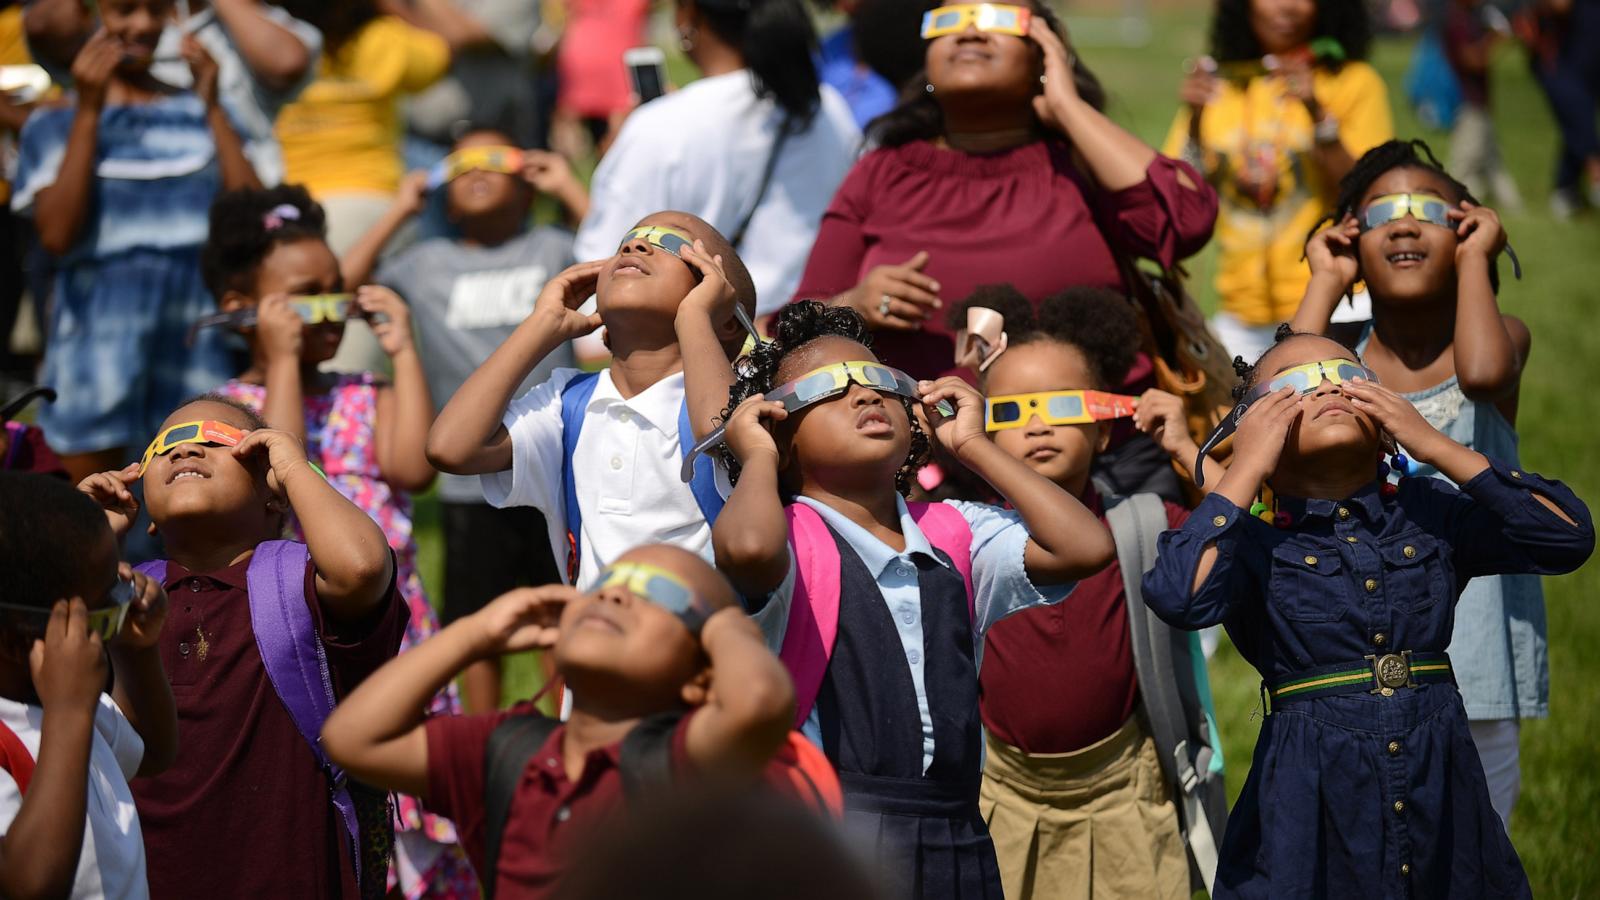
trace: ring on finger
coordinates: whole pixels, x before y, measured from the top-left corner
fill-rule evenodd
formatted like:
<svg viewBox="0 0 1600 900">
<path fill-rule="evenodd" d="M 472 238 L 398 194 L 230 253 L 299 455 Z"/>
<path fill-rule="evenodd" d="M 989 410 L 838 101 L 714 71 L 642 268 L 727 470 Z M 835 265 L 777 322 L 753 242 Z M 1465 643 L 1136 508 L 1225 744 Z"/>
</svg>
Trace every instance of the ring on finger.
<svg viewBox="0 0 1600 900">
<path fill-rule="evenodd" d="M 888 316 L 893 297 L 885 292 L 881 297 L 878 306 L 878 311 L 881 316 Z"/>
</svg>

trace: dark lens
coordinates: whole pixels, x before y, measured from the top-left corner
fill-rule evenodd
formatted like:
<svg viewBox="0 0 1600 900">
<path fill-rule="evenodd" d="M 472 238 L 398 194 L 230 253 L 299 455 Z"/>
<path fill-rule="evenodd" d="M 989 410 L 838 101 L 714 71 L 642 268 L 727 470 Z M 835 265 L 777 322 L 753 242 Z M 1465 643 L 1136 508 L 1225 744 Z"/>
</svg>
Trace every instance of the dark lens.
<svg viewBox="0 0 1600 900">
<path fill-rule="evenodd" d="M 869 365 L 860 366 L 860 373 L 871 388 L 892 389 L 897 387 L 897 380 L 893 369 L 885 366 Z"/>
<path fill-rule="evenodd" d="M 658 237 L 660 247 L 665 251 L 675 256 L 681 257 L 682 250 L 691 243 L 678 235 L 667 233 L 662 233 Z"/>
<path fill-rule="evenodd" d="M 1047 404 L 1047 410 L 1052 417 L 1060 419 L 1081 418 L 1083 414 L 1083 404 L 1081 396 L 1073 395 L 1062 395 L 1049 398 Z"/>
<path fill-rule="evenodd" d="M 1005 400 L 1003 401 L 991 401 L 989 405 L 991 421 L 1000 424 L 1011 423 L 1021 419 L 1021 406 L 1017 401 Z"/>
<path fill-rule="evenodd" d="M 797 399 L 803 404 L 810 403 L 835 389 L 838 381 L 832 369 L 814 373 L 802 379 L 794 384 L 794 392 Z"/>
<path fill-rule="evenodd" d="M 1267 393 L 1274 393 L 1286 387 L 1292 388 L 1299 393 L 1304 393 L 1310 389 L 1310 374 L 1302 369 L 1279 376 L 1268 383 Z"/>
<path fill-rule="evenodd" d="M 165 435 L 162 443 L 167 446 L 190 440 L 199 435 L 201 426 L 195 422 L 174 428 Z"/>
<path fill-rule="evenodd" d="M 1449 221 L 1447 213 L 1448 208 L 1443 202 L 1436 200 L 1423 200 L 1419 202 L 1413 201 L 1413 213 L 1423 220 L 1439 226 L 1449 226 Z"/>
<path fill-rule="evenodd" d="M 1365 377 L 1365 369 L 1353 363 L 1340 363 L 1335 370 L 1335 380 L 1340 383 L 1351 381 L 1352 379 Z"/>
<path fill-rule="evenodd" d="M 1394 218 L 1397 207 L 1396 201 L 1386 201 L 1369 205 L 1363 213 L 1363 219 L 1364 227 L 1368 229 L 1374 228 L 1387 222 Z"/>
<path fill-rule="evenodd" d="M 954 10 L 942 13 L 935 16 L 931 27 L 934 30 L 940 30 L 956 26 L 961 22 L 963 14 L 962 10 Z"/>
<path fill-rule="evenodd" d="M 656 605 L 662 607 L 675 614 L 680 614 L 690 609 L 692 602 L 690 594 L 681 586 L 661 576 L 649 576 L 645 586 L 645 592 L 649 600 Z"/>
</svg>

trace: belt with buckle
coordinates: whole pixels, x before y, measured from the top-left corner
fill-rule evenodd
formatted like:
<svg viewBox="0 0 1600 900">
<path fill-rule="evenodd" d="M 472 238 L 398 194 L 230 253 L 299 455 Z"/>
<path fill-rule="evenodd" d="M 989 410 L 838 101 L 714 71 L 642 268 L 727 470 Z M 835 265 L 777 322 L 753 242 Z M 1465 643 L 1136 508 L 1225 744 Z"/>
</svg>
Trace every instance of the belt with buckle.
<svg viewBox="0 0 1600 900">
<path fill-rule="evenodd" d="M 1365 692 L 1391 697 L 1397 689 L 1417 687 L 1425 683 L 1441 683 L 1454 682 L 1449 656 L 1443 652 L 1404 652 L 1366 656 L 1365 662 L 1325 666 L 1305 671 L 1263 687 L 1274 703 L 1291 700 Z"/>
</svg>

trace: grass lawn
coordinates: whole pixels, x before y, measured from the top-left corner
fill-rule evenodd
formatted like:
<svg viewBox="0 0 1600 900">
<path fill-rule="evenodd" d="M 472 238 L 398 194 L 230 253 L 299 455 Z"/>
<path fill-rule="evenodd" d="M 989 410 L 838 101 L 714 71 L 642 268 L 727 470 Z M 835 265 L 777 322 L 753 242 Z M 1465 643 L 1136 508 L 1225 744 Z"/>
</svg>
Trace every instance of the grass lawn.
<svg viewBox="0 0 1600 900">
<path fill-rule="evenodd" d="M 1545 102 L 1530 78 L 1520 52 L 1505 47 L 1494 72 L 1494 103 L 1504 152 L 1529 205 L 1527 214 L 1505 217 L 1509 234 L 1524 263 L 1526 281 L 1514 282 L 1505 264 L 1501 306 L 1529 323 L 1535 344 L 1524 379 L 1519 422 L 1523 460 L 1527 468 L 1561 478 L 1592 503 L 1600 499 L 1600 454 L 1595 451 L 1600 395 L 1586 380 L 1600 370 L 1600 217 L 1592 213 L 1572 224 L 1557 224 L 1545 212 L 1557 135 Z M 1513 837 L 1539 897 L 1572 898 L 1600 895 L 1600 858 L 1583 849 L 1600 834 L 1600 651 L 1600 607 L 1582 599 L 1600 597 L 1600 571 L 1593 563 L 1574 575 L 1546 581 L 1552 688 L 1551 718 L 1524 723 L 1522 745 L 1523 791 L 1513 821 Z M 1151 42 L 1140 49 L 1080 47 L 1109 90 L 1112 115 L 1153 144 L 1162 141 L 1174 111 L 1182 59 L 1203 52 L 1206 13 L 1199 7 L 1157 10 Z M 1235 795 L 1243 782 L 1260 723 L 1250 715 L 1258 703 L 1257 675 L 1224 643 L 1211 668 L 1226 749 L 1230 790 Z M 1389 82 L 1399 136 L 1423 136 L 1444 156 L 1448 136 L 1423 132 L 1399 94 L 1411 44 L 1407 39 L 1380 39 L 1373 61 Z M 430 498 L 423 498 L 417 516 L 422 572 L 436 602 L 442 585 L 437 510 Z M 532 659 L 510 660 L 507 698 L 529 695 L 536 680 Z M 1210 288 L 1211 254 L 1209 250 L 1191 263 L 1194 293 L 1208 306 L 1215 302 Z"/>
</svg>

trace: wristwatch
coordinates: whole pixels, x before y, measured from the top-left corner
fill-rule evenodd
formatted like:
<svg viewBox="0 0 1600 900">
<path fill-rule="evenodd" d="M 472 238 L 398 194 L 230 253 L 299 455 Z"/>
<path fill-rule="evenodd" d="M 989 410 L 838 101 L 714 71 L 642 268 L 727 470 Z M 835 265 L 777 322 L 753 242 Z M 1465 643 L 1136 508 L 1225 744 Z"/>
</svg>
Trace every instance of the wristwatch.
<svg viewBox="0 0 1600 900">
<path fill-rule="evenodd" d="M 1324 146 L 1338 143 L 1340 139 L 1340 125 L 1338 119 L 1330 115 L 1325 115 L 1314 123 L 1313 136 L 1316 144 Z"/>
</svg>

